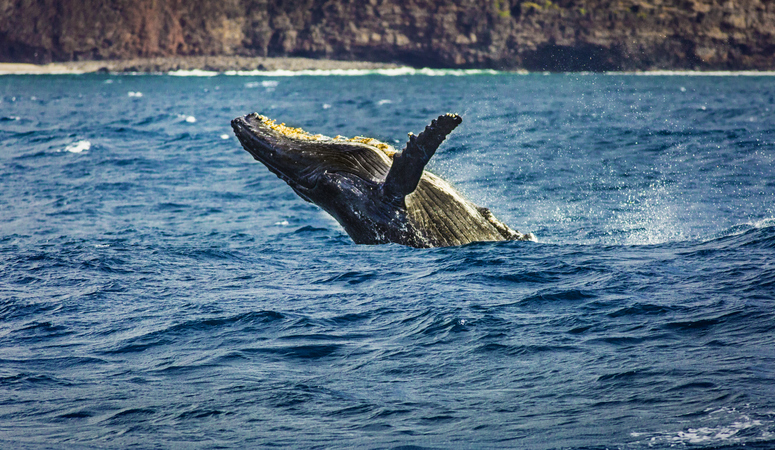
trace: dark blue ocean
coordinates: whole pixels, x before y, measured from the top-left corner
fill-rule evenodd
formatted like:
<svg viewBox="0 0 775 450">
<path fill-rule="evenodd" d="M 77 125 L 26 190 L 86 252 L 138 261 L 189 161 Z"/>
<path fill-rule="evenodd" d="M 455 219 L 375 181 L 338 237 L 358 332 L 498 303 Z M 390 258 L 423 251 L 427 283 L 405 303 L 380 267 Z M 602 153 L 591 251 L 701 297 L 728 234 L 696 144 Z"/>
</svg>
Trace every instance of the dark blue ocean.
<svg viewBox="0 0 775 450">
<path fill-rule="evenodd" d="M 210 76 L 118 75 L 0 76 L 0 447 L 25 449 L 348 448 L 688 449 L 775 448 L 775 76 L 719 76 L 595 74 L 521 74 L 427 71 L 423 72 L 283 76 L 227 75 Z M 408 131 L 418 132 L 440 113 L 459 112 L 464 120 L 437 152 L 429 167 L 513 228 L 537 235 L 537 242 L 478 243 L 454 248 L 416 249 L 396 245 L 358 246 L 323 211 L 306 202 L 241 148 L 230 128 L 230 119 L 255 111 L 317 134 L 376 137 L 402 149 Z"/>
</svg>

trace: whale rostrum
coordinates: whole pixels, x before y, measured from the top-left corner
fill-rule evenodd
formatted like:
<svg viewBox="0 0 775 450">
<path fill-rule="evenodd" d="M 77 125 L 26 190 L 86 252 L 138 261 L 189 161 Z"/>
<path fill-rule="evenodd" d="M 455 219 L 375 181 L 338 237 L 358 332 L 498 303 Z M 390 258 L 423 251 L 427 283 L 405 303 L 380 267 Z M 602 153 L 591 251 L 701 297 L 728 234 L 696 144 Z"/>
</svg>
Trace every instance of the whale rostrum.
<svg viewBox="0 0 775 450">
<path fill-rule="evenodd" d="M 534 240 L 532 233 L 522 234 L 498 220 L 488 209 L 477 206 L 465 198 L 447 182 L 425 170 L 425 166 L 445 139 L 463 120 L 458 114 L 440 115 L 418 135 L 409 134 L 409 140 L 403 151 L 398 152 L 391 146 L 375 139 L 363 137 L 348 138 L 313 135 L 299 128 L 288 127 L 256 113 L 232 120 L 231 124 L 244 149 L 289 185 L 303 199 L 319 206 L 337 220 L 356 244 L 396 243 L 419 248 L 461 245 L 478 241 Z"/>
</svg>

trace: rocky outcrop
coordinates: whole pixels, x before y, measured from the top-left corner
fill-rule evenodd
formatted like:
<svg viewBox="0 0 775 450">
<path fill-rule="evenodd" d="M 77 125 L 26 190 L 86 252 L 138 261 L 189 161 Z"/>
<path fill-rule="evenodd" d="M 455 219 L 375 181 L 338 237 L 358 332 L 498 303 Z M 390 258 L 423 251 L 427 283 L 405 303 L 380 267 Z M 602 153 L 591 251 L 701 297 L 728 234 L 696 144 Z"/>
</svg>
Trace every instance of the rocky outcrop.
<svg viewBox="0 0 775 450">
<path fill-rule="evenodd" d="M 559 71 L 576 70 L 713 69 L 775 69 L 775 2 L 767 0 L 565 0 L 548 1 L 498 0 L 328 0 L 0 0 L 0 61 L 31 62 L 199 55 L 264 56 L 297 56 L 334 59 L 396 62 L 416 66 L 443 67 L 477 67 Z"/>
</svg>

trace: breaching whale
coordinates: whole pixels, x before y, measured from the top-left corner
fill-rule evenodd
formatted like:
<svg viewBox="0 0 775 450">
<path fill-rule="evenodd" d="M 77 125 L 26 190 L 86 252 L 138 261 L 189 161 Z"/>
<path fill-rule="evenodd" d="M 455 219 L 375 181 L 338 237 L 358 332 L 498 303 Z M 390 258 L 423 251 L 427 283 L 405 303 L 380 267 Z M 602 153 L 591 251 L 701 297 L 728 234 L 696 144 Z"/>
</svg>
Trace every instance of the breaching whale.
<svg viewBox="0 0 775 450">
<path fill-rule="evenodd" d="M 532 233 L 522 234 L 501 222 L 486 208 L 479 207 L 466 199 L 446 181 L 423 169 L 448 134 L 462 122 L 460 115 L 448 114 L 439 116 L 418 135 L 410 134 L 405 150 L 398 152 L 387 144 L 371 138 L 357 137 L 351 139 L 310 134 L 299 128 L 288 127 L 256 113 L 233 119 L 232 127 L 245 150 L 288 184 L 303 199 L 319 206 L 337 220 L 356 244 L 396 243 L 421 248 L 461 245 L 477 241 L 534 240 Z"/>
</svg>

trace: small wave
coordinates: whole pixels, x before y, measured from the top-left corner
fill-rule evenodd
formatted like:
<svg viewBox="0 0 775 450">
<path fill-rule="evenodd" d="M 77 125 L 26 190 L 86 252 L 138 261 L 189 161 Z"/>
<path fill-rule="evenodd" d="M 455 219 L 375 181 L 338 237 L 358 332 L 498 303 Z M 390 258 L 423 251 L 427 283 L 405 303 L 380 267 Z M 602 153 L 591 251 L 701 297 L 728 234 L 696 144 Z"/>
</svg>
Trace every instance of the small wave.
<svg viewBox="0 0 775 450">
<path fill-rule="evenodd" d="M 72 153 L 81 153 L 90 149 L 92 144 L 86 140 L 82 140 L 71 144 L 65 147 L 64 151 Z"/>
<path fill-rule="evenodd" d="M 155 410 L 148 408 L 126 408 L 114 414 L 105 420 L 105 422 L 116 424 L 117 423 L 135 423 L 143 418 L 152 416 L 157 413 Z"/>
<path fill-rule="evenodd" d="M 265 347 L 247 350 L 246 348 L 243 352 L 278 356 L 284 358 L 307 360 L 311 360 L 325 358 L 339 353 L 345 347 L 341 344 L 309 344 L 307 345 L 284 346 L 274 347 Z"/>
<path fill-rule="evenodd" d="M 643 316 L 662 315 L 674 311 L 677 307 L 660 305 L 645 303 L 635 303 L 635 304 L 620 308 L 614 311 L 607 313 L 607 316 L 614 318 L 622 317 Z"/>
<path fill-rule="evenodd" d="M 588 291 L 572 289 L 566 291 L 547 293 L 542 293 L 527 297 L 516 303 L 522 306 L 539 306 L 547 304 L 555 304 L 567 302 L 575 302 L 584 301 L 595 298 L 596 295 Z"/>
<path fill-rule="evenodd" d="M 202 318 L 172 325 L 168 327 L 132 337 L 119 342 L 111 348 L 102 351 L 106 354 L 119 354 L 144 352 L 149 349 L 171 344 L 181 336 L 204 331 L 211 332 L 221 329 L 227 329 L 235 327 L 248 332 L 258 329 L 265 329 L 268 324 L 283 320 L 286 316 L 278 312 L 272 311 L 255 311 L 224 317 Z"/>
<path fill-rule="evenodd" d="M 366 282 L 378 279 L 380 275 L 373 271 L 348 271 L 343 273 L 339 274 L 319 280 L 313 280 L 312 283 L 317 284 L 323 284 L 327 285 L 336 282 L 343 282 L 352 285 L 360 284 Z"/>
<path fill-rule="evenodd" d="M 775 226 L 775 219 L 769 218 L 756 221 L 747 222 L 735 225 L 712 235 L 705 239 L 699 241 L 700 244 L 711 244 L 715 242 L 727 242 L 727 245 L 739 246 L 744 245 L 754 245 L 775 246 L 775 236 L 773 233 Z"/>
<path fill-rule="evenodd" d="M 193 410 L 184 412 L 178 415 L 177 419 L 184 420 L 199 419 L 217 416 L 225 413 L 219 410 L 203 409 L 195 409 Z"/>
<path fill-rule="evenodd" d="M 86 410 L 77 410 L 61 414 L 56 417 L 58 419 L 87 419 L 94 416 L 94 413 Z"/>
<path fill-rule="evenodd" d="M 300 228 L 299 228 L 292 233 L 297 234 L 315 234 L 323 232 L 327 232 L 330 231 L 326 228 L 319 227 L 315 227 L 310 225 L 307 225 Z"/>
<path fill-rule="evenodd" d="M 508 356 L 522 356 L 535 355 L 549 353 L 558 353 L 581 352 L 579 348 L 573 346 L 555 345 L 509 345 L 491 342 L 475 348 L 472 353 L 477 354 L 492 354 Z"/>
<path fill-rule="evenodd" d="M 0 386 L 6 387 L 22 385 L 33 386 L 43 385 L 58 386 L 69 386 L 72 384 L 62 379 L 52 376 L 41 374 L 36 374 L 24 372 L 8 376 L 0 376 Z"/>
</svg>

